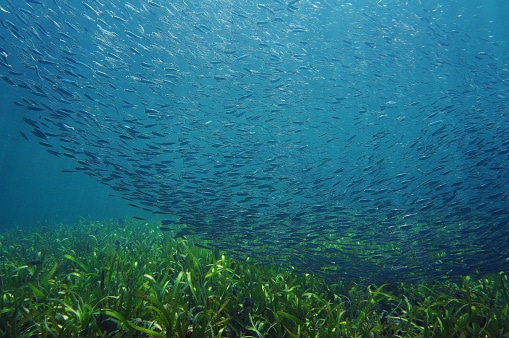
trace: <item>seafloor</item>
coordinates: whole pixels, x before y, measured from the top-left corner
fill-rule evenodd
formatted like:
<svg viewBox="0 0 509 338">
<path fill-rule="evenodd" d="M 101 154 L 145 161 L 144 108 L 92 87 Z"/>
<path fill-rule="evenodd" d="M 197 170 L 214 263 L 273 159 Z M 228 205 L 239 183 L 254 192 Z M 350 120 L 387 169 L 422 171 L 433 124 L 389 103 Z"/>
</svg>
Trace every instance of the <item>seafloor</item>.
<svg viewBox="0 0 509 338">
<path fill-rule="evenodd" d="M 109 337 L 406 337 L 500 337 L 509 335 L 509 282 L 505 272 L 478 278 L 465 276 L 458 280 L 424 281 L 417 284 L 401 283 L 373 284 L 339 280 L 334 281 L 276 266 L 258 264 L 256 260 L 233 258 L 218 250 L 203 248 L 209 244 L 192 236 L 176 238 L 174 230 L 161 231 L 157 222 L 122 221 L 100 222 L 84 221 L 77 225 L 60 225 L 4 231 L 0 236 L 1 272 L 0 337 L 37 337 L 41 336 L 80 337 L 100 336 Z"/>
</svg>

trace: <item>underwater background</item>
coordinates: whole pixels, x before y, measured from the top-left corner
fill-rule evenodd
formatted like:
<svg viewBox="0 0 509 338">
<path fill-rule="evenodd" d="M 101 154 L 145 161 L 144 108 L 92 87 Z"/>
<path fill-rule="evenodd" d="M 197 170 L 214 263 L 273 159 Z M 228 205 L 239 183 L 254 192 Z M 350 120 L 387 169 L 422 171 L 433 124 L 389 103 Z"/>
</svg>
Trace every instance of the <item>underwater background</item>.
<svg viewBox="0 0 509 338">
<path fill-rule="evenodd" d="M 200 235 L 210 246 L 230 252 L 233 257 L 250 256 L 264 263 L 283 263 L 308 274 L 378 281 L 414 281 L 502 271 L 508 267 L 508 154 L 509 31 L 504 21 L 509 8 L 505 1 L 463 3 L 376 1 L 350 3 L 341 1 L 183 1 L 83 2 L 74 4 L 63 1 L 32 1 L 4 1 L 0 7 L 1 89 L 0 197 L 2 229 L 110 219 L 160 220 L 162 231 L 180 229 L 176 236 Z"/>
<path fill-rule="evenodd" d="M 507 1 L 348 1 L 266 0 L 257 1 L 139 0 L 122 1 L 0 0 L 0 336 L 205 337 L 503 337 L 509 336 L 509 33 Z"/>
</svg>

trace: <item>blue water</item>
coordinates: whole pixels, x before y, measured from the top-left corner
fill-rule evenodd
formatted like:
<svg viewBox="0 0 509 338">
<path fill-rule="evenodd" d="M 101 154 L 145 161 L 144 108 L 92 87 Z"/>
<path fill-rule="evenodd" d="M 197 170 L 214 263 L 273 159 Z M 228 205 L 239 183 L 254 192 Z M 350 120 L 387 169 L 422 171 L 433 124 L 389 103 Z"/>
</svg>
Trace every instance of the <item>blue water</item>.
<svg viewBox="0 0 509 338">
<path fill-rule="evenodd" d="M 324 270 L 352 256 L 328 257 L 321 248 L 345 239 L 384 246 L 383 269 L 409 266 L 407 273 L 436 271 L 437 253 L 449 254 L 440 276 L 475 272 L 485 262 L 485 273 L 506 267 L 509 213 L 508 164 L 509 27 L 504 24 L 509 8 L 505 1 L 481 2 L 416 2 L 268 1 L 252 2 L 218 1 L 179 1 L 83 2 L 72 4 L 56 0 L 45 3 L 37 1 L 2 1 L 0 11 L 1 83 L 0 216 L 3 228 L 77 222 L 81 219 L 118 219 L 131 218 L 171 220 L 189 225 L 189 231 L 235 252 L 265 244 L 286 260 L 296 252 L 305 251 L 295 264 L 302 267 L 316 261 Z M 420 263 L 389 262 L 395 254 L 409 249 Z M 477 262 L 461 258 L 466 247 L 481 253 Z M 446 233 L 455 241 L 449 248 L 440 237 Z M 266 252 L 253 251 L 252 255 L 267 256 Z M 318 233 L 317 243 L 309 235 Z"/>
</svg>

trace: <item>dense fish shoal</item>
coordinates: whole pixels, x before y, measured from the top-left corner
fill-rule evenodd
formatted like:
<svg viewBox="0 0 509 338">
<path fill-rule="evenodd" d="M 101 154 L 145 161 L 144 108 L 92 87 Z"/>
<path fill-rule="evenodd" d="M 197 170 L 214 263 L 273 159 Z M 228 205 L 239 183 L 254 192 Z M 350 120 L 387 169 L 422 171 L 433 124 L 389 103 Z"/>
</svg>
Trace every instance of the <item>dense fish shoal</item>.
<svg viewBox="0 0 509 338">
<path fill-rule="evenodd" d="M 298 270 L 338 278 L 384 281 L 414 281 L 495 272 L 508 268 L 509 180 L 508 57 L 500 51 L 507 42 L 497 40 L 487 29 L 471 30 L 485 24 L 476 12 L 484 6 L 434 3 L 405 5 L 395 1 L 378 1 L 376 5 L 344 3 L 339 1 L 261 1 L 249 4 L 239 1 L 127 2 L 6 0 L 0 7 L 0 86 L 13 92 L 13 103 L 19 108 L 24 125 L 18 140 L 41 145 L 49 155 L 67 159 L 68 166 L 62 172 L 93 177 L 140 212 L 134 218 L 160 217 L 162 232 L 179 227 L 178 236 L 199 235 L 211 245 L 239 256 L 251 256 L 261 262 L 286 264 Z"/>
</svg>

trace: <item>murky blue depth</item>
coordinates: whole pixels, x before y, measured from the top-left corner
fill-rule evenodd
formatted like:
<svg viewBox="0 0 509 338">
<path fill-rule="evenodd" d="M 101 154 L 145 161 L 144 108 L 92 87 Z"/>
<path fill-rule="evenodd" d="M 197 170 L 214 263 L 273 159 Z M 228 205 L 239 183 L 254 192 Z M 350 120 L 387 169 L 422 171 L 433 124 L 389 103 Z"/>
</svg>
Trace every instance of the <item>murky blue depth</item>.
<svg viewBox="0 0 509 338">
<path fill-rule="evenodd" d="M 2 93 L 15 107 L 6 112 L 16 142 L 46 150 L 44 161 L 58 163 L 50 172 L 83 178 L 83 189 L 89 189 L 90 179 L 109 188 L 111 201 L 132 207 L 126 217 L 163 219 L 163 225 L 186 224 L 180 235 L 198 234 L 212 245 L 239 257 L 246 253 L 261 262 L 287 263 L 300 271 L 350 278 L 364 277 L 373 280 L 422 280 L 493 272 L 509 268 L 509 174 L 508 167 L 509 145 L 509 30 L 504 25 L 509 9 L 504 1 L 445 2 L 357 1 L 143 1 L 0 1 L 0 68 Z M 2 156 L 4 175 L 24 175 L 9 170 L 9 162 Z M 28 186 L 22 193 L 33 194 Z"/>
</svg>

